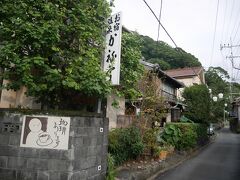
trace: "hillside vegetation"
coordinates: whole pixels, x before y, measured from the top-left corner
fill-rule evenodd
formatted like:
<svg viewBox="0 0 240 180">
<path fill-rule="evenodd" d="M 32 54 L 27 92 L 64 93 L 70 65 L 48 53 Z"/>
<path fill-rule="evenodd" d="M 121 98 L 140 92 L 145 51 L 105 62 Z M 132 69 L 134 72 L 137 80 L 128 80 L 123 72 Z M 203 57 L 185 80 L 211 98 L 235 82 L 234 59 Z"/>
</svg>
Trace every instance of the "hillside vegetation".
<svg viewBox="0 0 240 180">
<path fill-rule="evenodd" d="M 143 45 L 141 50 L 143 56 L 146 60 L 147 61 L 152 63 L 156 63 L 160 65 L 161 69 L 165 70 L 170 69 L 180 68 L 187 67 L 201 66 L 201 64 L 197 58 L 193 55 L 184 51 L 183 49 L 179 48 L 174 48 L 162 41 L 157 41 L 159 42 L 154 41 L 151 37 L 145 36 L 140 35 L 140 37 L 143 41 Z"/>
</svg>

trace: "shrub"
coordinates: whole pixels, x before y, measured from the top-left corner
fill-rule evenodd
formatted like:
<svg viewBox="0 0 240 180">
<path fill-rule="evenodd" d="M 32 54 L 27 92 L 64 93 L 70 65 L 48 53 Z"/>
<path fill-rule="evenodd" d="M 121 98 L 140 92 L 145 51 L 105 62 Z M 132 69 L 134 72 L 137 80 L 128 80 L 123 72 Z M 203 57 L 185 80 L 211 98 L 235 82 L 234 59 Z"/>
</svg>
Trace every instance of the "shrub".
<svg viewBox="0 0 240 180">
<path fill-rule="evenodd" d="M 157 136 L 158 132 L 159 129 L 155 128 L 149 128 L 145 130 L 143 135 L 144 151 L 147 152 L 151 152 L 151 155 L 154 156 L 154 154 L 158 152 L 159 147 L 157 146 L 159 145 L 157 140 Z"/>
<path fill-rule="evenodd" d="M 128 127 L 130 128 L 116 129 L 112 130 L 109 134 L 109 151 L 113 156 L 116 165 L 119 165 L 126 161 L 130 159 L 135 159 L 143 152 L 144 148 L 144 146 L 141 138 L 139 129 L 138 129 L 135 127 Z"/>
<path fill-rule="evenodd" d="M 194 124 L 195 126 L 195 130 L 197 133 L 197 143 L 198 145 L 202 145 L 206 144 L 209 139 L 207 132 L 207 125 L 205 124 Z"/>
<path fill-rule="evenodd" d="M 162 135 L 163 140 L 172 145 L 177 149 L 180 150 L 186 150 L 194 147 L 197 145 L 203 145 L 208 140 L 207 131 L 207 126 L 203 124 L 189 123 L 167 123 L 165 127 Z"/>
<path fill-rule="evenodd" d="M 180 130 L 176 125 L 171 123 L 170 125 L 170 123 L 166 125 L 163 132 L 162 137 L 163 140 L 169 144 L 174 145 L 172 146 L 176 147 L 178 143 L 179 142 L 182 135 L 181 136 L 181 132 Z"/>
<path fill-rule="evenodd" d="M 197 144 L 197 133 L 195 128 L 195 124 L 189 123 L 177 123 L 176 125 L 180 130 L 182 135 L 180 139 L 180 140 L 176 146 L 177 149 L 181 150 L 185 150 L 195 147 Z"/>
</svg>

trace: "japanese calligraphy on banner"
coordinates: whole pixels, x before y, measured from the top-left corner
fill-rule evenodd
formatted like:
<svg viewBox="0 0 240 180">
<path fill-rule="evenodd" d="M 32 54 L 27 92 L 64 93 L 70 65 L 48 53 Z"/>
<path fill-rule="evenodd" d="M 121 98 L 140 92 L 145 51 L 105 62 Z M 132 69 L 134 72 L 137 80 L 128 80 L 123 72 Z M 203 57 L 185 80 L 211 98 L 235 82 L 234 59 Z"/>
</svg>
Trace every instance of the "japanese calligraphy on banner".
<svg viewBox="0 0 240 180">
<path fill-rule="evenodd" d="M 70 117 L 65 117 L 43 116 L 24 116 L 23 120 L 23 124 L 22 128 L 21 137 L 20 147 L 42 148 L 49 149 L 58 149 L 67 150 L 68 148 L 69 135 L 70 123 Z"/>
<path fill-rule="evenodd" d="M 111 72 L 110 77 L 110 79 L 112 83 L 112 85 L 119 85 L 120 75 L 120 68 L 121 48 L 121 44 L 122 26 L 121 19 L 122 17 L 120 12 L 113 15 L 107 19 L 108 26 L 106 34 L 106 44 L 104 60 L 103 65 L 103 70 L 107 72 Z"/>
</svg>

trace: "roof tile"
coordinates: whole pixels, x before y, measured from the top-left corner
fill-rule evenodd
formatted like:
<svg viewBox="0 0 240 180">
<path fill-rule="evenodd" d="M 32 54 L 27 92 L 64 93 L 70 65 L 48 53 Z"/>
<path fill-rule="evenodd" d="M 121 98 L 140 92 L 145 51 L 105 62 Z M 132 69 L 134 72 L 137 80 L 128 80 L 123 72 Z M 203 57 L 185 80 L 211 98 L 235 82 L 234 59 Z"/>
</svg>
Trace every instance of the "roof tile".
<svg viewBox="0 0 240 180">
<path fill-rule="evenodd" d="M 187 68 L 183 68 L 173 69 L 165 71 L 166 74 L 172 77 L 179 77 L 192 76 L 199 75 L 199 74 L 203 68 L 201 67 L 185 67 Z"/>
</svg>

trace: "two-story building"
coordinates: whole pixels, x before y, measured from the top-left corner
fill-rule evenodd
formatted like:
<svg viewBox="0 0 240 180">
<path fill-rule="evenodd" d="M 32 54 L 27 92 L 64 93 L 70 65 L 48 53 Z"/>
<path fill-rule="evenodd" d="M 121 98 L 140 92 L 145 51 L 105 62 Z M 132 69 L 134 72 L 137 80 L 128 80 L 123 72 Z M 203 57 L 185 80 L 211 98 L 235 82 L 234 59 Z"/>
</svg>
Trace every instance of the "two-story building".
<svg viewBox="0 0 240 180">
<path fill-rule="evenodd" d="M 161 70 L 159 66 L 145 61 L 141 61 L 141 64 L 143 64 L 146 70 L 150 71 L 154 71 L 157 75 L 157 83 L 156 81 L 158 88 L 159 96 L 163 97 L 163 98 L 169 106 L 169 109 L 167 109 L 167 114 L 163 121 L 168 122 L 173 122 L 179 120 L 181 115 L 182 108 L 182 104 L 178 102 L 177 94 L 177 90 L 184 87 L 183 83 L 180 82 L 176 80 L 176 79 L 169 76 L 163 71 Z M 117 100 L 119 101 L 119 106 L 118 110 L 112 111 L 109 113 L 111 111 L 107 111 L 107 115 L 109 117 L 110 123 L 110 128 L 123 127 L 125 127 L 131 124 L 132 119 L 133 119 L 140 109 L 138 109 L 137 105 L 132 103 L 131 101 L 123 98 Z M 112 109 L 112 106 L 108 106 L 109 109 Z"/>
<path fill-rule="evenodd" d="M 182 104 L 178 102 L 178 100 L 177 93 L 179 88 L 183 88 L 184 86 L 184 84 L 174 78 L 173 78 L 160 69 L 161 68 L 157 65 L 153 64 L 143 61 L 140 62 L 144 65 L 145 69 L 147 69 L 150 71 L 154 71 L 154 69 L 157 73 L 158 79 L 158 85 L 160 94 L 159 95 L 164 98 L 164 100 L 168 103 L 170 108 L 169 107 L 168 112 L 166 118 L 166 122 L 173 122 L 179 120 L 181 115 L 182 105 Z"/>
<path fill-rule="evenodd" d="M 206 84 L 205 81 L 204 71 L 203 67 L 188 67 L 184 68 L 173 69 L 165 71 L 164 71 L 167 75 L 179 81 L 184 84 L 185 87 L 189 87 L 196 84 Z M 183 100 L 182 95 L 184 88 L 180 88 L 177 93 L 178 98 L 181 100 Z"/>
</svg>

